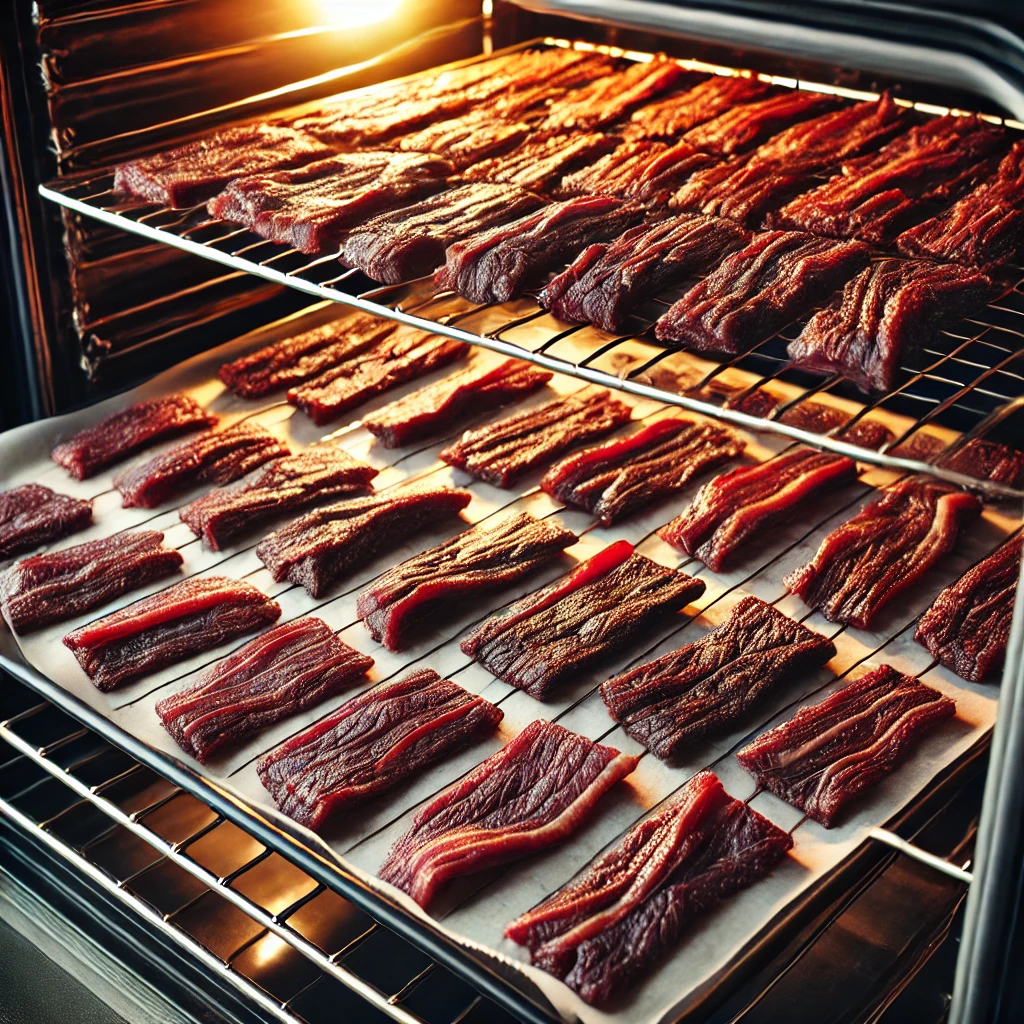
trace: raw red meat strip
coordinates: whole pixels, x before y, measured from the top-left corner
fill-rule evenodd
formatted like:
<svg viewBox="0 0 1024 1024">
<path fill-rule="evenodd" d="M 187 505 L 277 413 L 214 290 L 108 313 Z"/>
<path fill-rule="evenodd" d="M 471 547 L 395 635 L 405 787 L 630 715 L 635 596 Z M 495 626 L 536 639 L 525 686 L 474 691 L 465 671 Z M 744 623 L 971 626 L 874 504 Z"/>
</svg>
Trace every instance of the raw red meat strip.
<svg viewBox="0 0 1024 1024">
<path fill-rule="evenodd" d="M 272 623 L 281 615 L 281 607 L 250 583 L 214 576 L 190 578 L 67 634 L 62 640 L 98 689 L 107 692 L 139 677 L 169 666 Z"/>
<path fill-rule="evenodd" d="M 638 206 L 625 203 L 611 196 L 583 196 L 552 204 L 511 223 L 457 242 L 447 249 L 445 265 L 435 273 L 434 280 L 439 288 L 452 290 L 476 303 L 506 302 L 529 288 L 541 284 L 551 271 L 561 267 L 587 245 L 616 236 L 642 218 L 645 212 Z"/>
<path fill-rule="evenodd" d="M 566 577 L 518 601 L 477 628 L 461 643 L 461 649 L 500 679 L 543 701 L 565 680 L 591 666 L 607 663 L 608 659 L 655 628 L 703 593 L 705 583 L 639 555 L 626 541 L 618 541 L 584 563 Z"/>
<path fill-rule="evenodd" d="M 92 502 L 54 493 L 50 488 L 35 484 L 26 484 L 0 494 L 0 558 L 6 558 L 32 550 L 39 546 L 62 538 L 87 527 L 92 521 Z"/>
<path fill-rule="evenodd" d="M 980 503 L 971 495 L 952 486 L 924 477 L 909 477 L 886 488 L 881 497 L 827 535 L 811 562 L 784 578 L 787 587 L 831 621 L 868 629 L 882 608 L 914 582 L 953 548 L 961 525 L 980 511 Z"/>
<path fill-rule="evenodd" d="M 867 393 L 889 391 L 897 385 L 901 365 L 942 325 L 983 305 L 997 290 L 989 277 L 960 266 L 938 264 L 922 260 L 886 259 L 872 263 L 846 284 L 843 293 L 809 319 L 799 336 L 786 348 L 792 362 L 800 368 L 823 373 L 839 373 Z"/>
<path fill-rule="evenodd" d="M 628 317 L 642 302 L 668 286 L 709 270 L 725 256 L 749 243 L 752 234 L 733 222 L 704 216 L 674 216 L 652 224 L 635 226 L 610 243 L 594 244 L 582 251 L 568 268 L 552 280 L 540 293 L 539 302 L 559 318 L 572 322 L 589 322 L 609 332 L 618 332 L 624 328 Z"/>
<path fill-rule="evenodd" d="M 657 531 L 662 539 L 690 555 L 694 555 L 715 572 L 721 572 L 739 549 L 754 538 L 805 513 L 812 502 L 827 490 L 853 482 L 857 476 L 857 466 L 851 458 L 798 447 L 757 465 L 738 467 L 705 484 L 684 512 Z"/>
<path fill-rule="evenodd" d="M 310 512 L 265 538 L 256 548 L 256 554 L 278 582 L 285 579 L 304 587 L 312 597 L 319 598 L 341 578 L 384 552 L 404 542 L 427 526 L 449 517 L 454 518 L 470 503 L 471 495 L 466 491 L 422 485 L 409 485 L 393 491 L 387 491 L 326 506 Z"/>
<path fill-rule="evenodd" d="M 464 356 L 469 350 L 467 343 L 449 338 L 425 334 L 416 328 L 399 328 L 370 349 L 302 384 L 289 389 L 287 396 L 289 403 L 298 407 L 318 425 L 329 423 L 345 412 L 408 381 L 419 378 Z"/>
<path fill-rule="evenodd" d="M 169 574 L 176 572 L 183 562 L 180 552 L 162 545 L 164 535 L 156 531 L 130 531 L 23 560 L 10 567 L 0 578 L 0 608 L 4 618 L 15 632 L 22 633 L 74 617 Z"/>
<path fill-rule="evenodd" d="M 576 542 L 576 536 L 555 520 L 538 520 L 526 513 L 515 513 L 495 523 L 480 524 L 429 550 L 411 558 L 380 575 L 357 599 L 357 613 L 374 639 L 390 650 L 397 651 L 406 646 L 406 635 L 414 622 L 436 613 L 441 606 L 448 609 L 456 602 L 492 592 L 517 581 L 558 556 L 562 550 Z"/>
<path fill-rule="evenodd" d="M 749 245 L 728 257 L 715 271 L 695 285 L 656 322 L 656 335 L 659 340 L 681 342 L 693 350 L 737 354 L 770 336 L 830 294 L 866 265 L 872 250 L 861 242 L 837 242 L 798 232 L 766 232 L 755 236 Z"/>
<path fill-rule="evenodd" d="M 183 750 L 204 764 L 224 746 L 235 746 L 273 724 L 343 691 L 372 667 L 373 659 L 345 645 L 320 618 L 308 617 L 275 626 L 202 672 L 195 684 L 157 702 L 155 709 L 163 724 Z"/>
<path fill-rule="evenodd" d="M 258 777 L 280 809 L 294 820 L 314 830 L 321 830 L 338 811 L 390 790 L 497 728 L 504 714 L 491 703 L 428 669 L 412 672 L 396 682 L 381 683 L 352 698 L 321 721 L 264 756 L 257 764 Z"/>
<path fill-rule="evenodd" d="M 1017 535 L 942 591 L 919 621 L 914 638 L 943 664 L 965 680 L 979 682 L 992 677 L 1003 666 L 1022 559 L 1022 535 Z"/>
<path fill-rule="evenodd" d="M 720 734 L 745 717 L 761 700 L 788 682 L 821 668 L 837 653 L 831 640 L 801 625 L 756 597 L 746 596 L 739 601 L 726 621 L 697 640 L 650 662 L 638 666 L 601 684 L 601 696 L 613 719 L 621 723 L 627 734 L 665 762 L 682 757 L 699 739 Z"/>
<path fill-rule="evenodd" d="M 574 445 L 601 438 L 630 419 L 630 408 L 605 391 L 597 391 L 581 397 L 572 395 L 464 433 L 460 439 L 440 452 L 442 460 L 496 486 L 508 487 L 525 473 L 547 463 Z"/>
<path fill-rule="evenodd" d="M 639 108 L 631 116 L 627 134 L 645 138 L 674 140 L 691 129 L 741 104 L 748 104 L 765 96 L 769 91 L 770 85 L 752 78 L 714 75 L 687 91 L 666 96 Z"/>
<path fill-rule="evenodd" d="M 225 129 L 205 138 L 159 153 L 120 164 L 115 169 L 114 188 L 118 191 L 176 208 L 195 206 L 213 196 L 231 179 L 241 174 L 251 174 L 297 167 L 330 155 L 334 147 L 302 131 L 280 125 L 255 124 Z"/>
<path fill-rule="evenodd" d="M 151 445 L 194 430 L 209 428 L 216 425 L 218 417 L 206 414 L 196 401 L 189 396 L 178 394 L 164 398 L 141 402 L 107 417 L 94 426 L 81 431 L 52 448 L 51 458 L 80 480 L 90 477 L 101 469 Z"/>
<path fill-rule="evenodd" d="M 746 445 L 732 430 L 709 421 L 698 422 L 680 417 L 669 417 L 650 423 L 635 434 L 572 454 L 547 471 L 540 486 L 554 497 L 587 510 L 608 526 L 644 507 L 682 489 L 693 477 L 740 454 Z"/>
<path fill-rule="evenodd" d="M 283 513 L 302 510 L 318 502 L 366 492 L 379 471 L 356 460 L 340 449 L 327 445 L 316 445 L 299 454 L 277 460 L 265 466 L 255 478 L 238 487 L 217 489 L 181 508 L 178 513 L 183 522 L 213 550 L 219 550 L 228 541 Z"/>
<path fill-rule="evenodd" d="M 531 962 L 559 978 L 590 1004 L 601 1005 L 636 982 L 668 950 L 678 942 L 695 918 L 772 871 L 793 845 L 792 837 L 742 802 L 730 797 L 712 771 L 704 771 L 692 778 L 670 804 L 633 826 L 616 846 L 596 860 L 584 873 L 506 927 L 506 936 L 529 949 Z"/>
<path fill-rule="evenodd" d="M 941 720 L 955 716 L 955 702 L 919 681 L 884 664 L 815 705 L 801 709 L 788 721 L 766 732 L 736 754 L 741 765 L 755 777 L 757 783 L 829 829 L 850 799 L 876 784 L 908 757 L 917 738 Z"/>
<path fill-rule="evenodd" d="M 514 150 L 502 156 L 480 161 L 462 172 L 462 177 L 468 181 L 505 183 L 507 187 L 515 186 L 525 190 L 545 193 L 553 190 L 566 175 L 612 150 L 619 142 L 618 137 L 597 132 L 571 135 L 561 134 L 550 135 L 543 132 L 535 132 Z"/>
<path fill-rule="evenodd" d="M 507 359 L 500 363 L 469 367 L 412 393 L 364 416 L 362 422 L 364 427 L 377 437 L 388 449 L 421 441 L 471 416 L 498 408 L 516 401 L 540 388 L 552 378 L 552 373 L 515 359 Z"/>
<path fill-rule="evenodd" d="M 421 906 L 427 906 L 439 888 L 449 880 L 515 860 L 566 839 L 587 822 L 601 796 L 636 767 L 636 758 L 595 743 L 554 723 L 538 720 L 527 726 L 517 737 L 462 778 L 432 799 L 416 816 L 410 829 L 395 843 L 377 876 L 405 891 Z"/>
</svg>

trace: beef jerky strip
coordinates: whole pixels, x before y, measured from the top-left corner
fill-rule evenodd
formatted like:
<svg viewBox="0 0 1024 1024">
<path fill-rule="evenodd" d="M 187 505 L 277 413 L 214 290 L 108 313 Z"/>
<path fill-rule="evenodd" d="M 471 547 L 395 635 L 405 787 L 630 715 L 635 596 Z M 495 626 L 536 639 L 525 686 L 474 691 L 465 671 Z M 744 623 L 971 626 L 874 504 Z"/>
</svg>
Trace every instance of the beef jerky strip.
<svg viewBox="0 0 1024 1024">
<path fill-rule="evenodd" d="M 530 950 L 530 962 L 559 978 L 591 1005 L 603 1005 L 637 982 L 683 935 L 694 919 L 771 872 L 794 844 L 791 836 L 739 800 L 730 797 L 712 771 L 702 771 L 691 779 L 668 805 L 634 825 L 614 848 L 601 856 L 584 873 L 506 927 L 506 936 Z"/>
<path fill-rule="evenodd" d="M 51 458 L 79 480 L 89 478 L 102 469 L 154 444 L 194 430 L 212 427 L 217 424 L 217 417 L 206 414 L 196 401 L 189 396 L 177 394 L 166 398 L 144 401 L 105 418 L 97 424 L 81 431 L 52 448 Z"/>
<path fill-rule="evenodd" d="M 740 550 L 754 538 L 807 512 L 811 504 L 828 490 L 853 482 L 857 476 L 857 465 L 851 458 L 806 448 L 798 448 L 780 454 L 759 465 L 739 467 L 719 476 L 703 486 L 687 509 L 679 516 L 658 530 L 658 535 L 669 544 L 697 557 L 714 572 L 722 572 Z"/>
<path fill-rule="evenodd" d="M 283 813 L 312 830 L 322 830 L 338 812 L 392 789 L 427 770 L 447 755 L 466 747 L 484 735 L 494 731 L 503 717 L 502 711 L 482 697 L 474 695 L 428 668 L 408 674 L 398 681 L 381 683 L 350 699 L 330 715 L 261 758 L 257 766 L 258 777 Z"/>
<path fill-rule="evenodd" d="M 783 579 L 788 588 L 831 621 L 868 629 L 883 607 L 913 583 L 953 548 L 961 525 L 980 511 L 980 503 L 971 495 L 952 486 L 924 477 L 909 477 L 886 488 L 881 497 L 831 532 L 822 542 L 812 561 Z"/>
<path fill-rule="evenodd" d="M 630 408 L 606 391 L 596 391 L 583 396 L 572 395 L 513 415 L 505 419 L 465 432 L 460 439 L 442 450 L 439 457 L 444 461 L 494 485 L 506 488 L 530 470 L 543 466 L 573 446 L 603 437 L 630 419 Z"/>
<path fill-rule="evenodd" d="M 54 493 L 50 488 L 35 484 L 26 484 L 0 494 L 0 559 L 27 552 L 86 528 L 92 521 L 92 502 Z"/>
<path fill-rule="evenodd" d="M 778 331 L 841 286 L 867 264 L 871 250 L 861 242 L 837 242 L 798 232 L 765 232 L 755 236 L 748 246 L 732 254 L 710 275 L 697 283 L 655 323 L 658 340 L 679 342 L 696 351 L 738 354 Z"/>
<path fill-rule="evenodd" d="M 903 675 L 888 665 L 884 665 L 842 688 L 822 702 L 799 710 L 792 719 L 766 732 L 736 754 L 741 765 L 754 776 L 758 784 L 829 829 L 850 800 L 879 782 L 909 756 L 920 735 L 955 713 L 955 702 L 910 676 Z"/>
<path fill-rule="evenodd" d="M 719 163 L 718 158 L 703 153 L 684 143 L 669 146 L 663 143 L 640 140 L 623 142 L 611 153 L 605 155 L 596 162 L 562 178 L 560 191 L 575 194 L 603 194 L 649 201 L 670 194 L 696 172 Z"/>
<path fill-rule="evenodd" d="M 967 681 L 980 682 L 993 677 L 1003 665 L 1007 646 L 1022 557 L 1022 535 L 1017 535 L 942 591 L 918 622 L 914 638 L 945 666 Z"/>
<path fill-rule="evenodd" d="M 587 322 L 613 333 L 623 330 L 629 316 L 642 302 L 669 286 L 709 270 L 728 254 L 750 242 L 750 233 L 732 221 L 700 216 L 674 216 L 652 224 L 637 225 L 610 243 L 594 244 L 585 249 L 565 271 L 555 277 L 540 293 L 539 302 L 559 318 L 571 322 Z"/>
<path fill-rule="evenodd" d="M 266 537 L 256 548 L 256 554 L 278 582 L 286 579 L 305 588 L 312 597 L 319 598 L 344 576 L 364 565 L 383 552 L 401 544 L 428 526 L 448 518 L 455 519 L 471 500 L 470 492 L 448 488 L 412 485 L 318 508 Z"/>
<path fill-rule="evenodd" d="M 601 696 L 611 715 L 631 737 L 664 762 L 683 757 L 701 738 L 723 734 L 767 697 L 788 682 L 823 667 L 837 652 L 832 641 L 800 624 L 754 596 L 746 596 L 738 602 L 727 620 L 695 641 L 650 662 L 638 666 L 601 684 Z"/>
<path fill-rule="evenodd" d="M 557 724 L 539 720 L 531 723 L 509 744 L 429 801 L 417 814 L 407 832 L 394 845 L 377 876 L 404 891 L 423 907 L 428 905 L 440 887 L 453 878 L 513 861 L 567 839 L 590 819 L 602 794 L 635 769 L 637 759 L 596 743 Z"/>
<path fill-rule="evenodd" d="M 768 84 L 752 78 L 714 75 L 687 91 L 666 96 L 639 108 L 631 116 L 627 135 L 651 139 L 674 140 L 691 129 L 741 104 L 748 104 L 765 96 L 771 88 Z"/>
<path fill-rule="evenodd" d="M 786 350 L 792 362 L 802 369 L 831 374 L 838 373 L 865 392 L 887 392 L 896 386 L 902 365 L 930 338 L 938 326 L 980 307 L 997 291 L 991 279 L 968 268 L 919 260 L 885 259 L 870 264 L 845 285 L 843 292 L 813 316 Z"/>
<path fill-rule="evenodd" d="M 223 747 L 235 747 L 279 721 L 315 705 L 347 688 L 373 666 L 373 659 L 350 648 L 320 618 L 308 617 L 277 625 L 203 671 L 193 685 L 159 701 L 154 710 L 181 749 L 204 764 Z"/>
<path fill-rule="evenodd" d="M 414 622 L 454 603 L 487 594 L 517 581 L 557 557 L 562 550 L 576 542 L 576 536 L 555 520 L 538 520 L 526 513 L 515 513 L 496 522 L 480 524 L 421 554 L 408 559 L 377 577 L 358 597 L 357 613 L 374 639 L 393 652 L 407 647 L 407 635 Z"/>
<path fill-rule="evenodd" d="M 190 578 L 67 634 L 62 640 L 100 691 L 108 692 L 132 680 L 167 667 L 274 622 L 281 614 L 281 607 L 250 583 L 215 576 Z"/>
<path fill-rule="evenodd" d="M 303 510 L 316 503 L 362 493 L 372 488 L 371 482 L 379 471 L 356 460 L 340 449 L 327 445 L 316 445 L 297 455 L 289 456 L 268 464 L 251 480 L 238 487 L 217 489 L 179 509 L 179 518 L 213 550 L 220 550 L 229 541 L 284 513 Z"/>
<path fill-rule="evenodd" d="M 938 460 L 938 465 L 978 479 L 1003 483 L 1019 488 L 1024 486 L 1024 453 L 1006 445 L 977 438 L 972 438 L 959 448 Z"/>
<path fill-rule="evenodd" d="M 529 123 L 522 121 L 509 122 L 497 119 L 492 110 L 475 109 L 460 117 L 437 122 L 400 140 L 399 147 L 403 151 L 434 155 L 450 162 L 453 167 L 465 168 L 483 160 L 502 156 L 525 141 L 532 129 Z"/>
<path fill-rule="evenodd" d="M 606 527 L 642 508 L 679 491 L 696 475 L 738 456 L 746 445 L 732 430 L 709 421 L 696 422 L 679 416 L 654 421 L 628 437 L 574 453 L 548 470 L 540 486 L 555 498 L 589 511 Z"/>
<path fill-rule="evenodd" d="M 461 649 L 496 676 L 539 700 L 546 700 L 566 680 L 592 666 L 601 665 L 631 643 L 638 641 L 702 594 L 706 583 L 639 555 L 627 541 L 618 541 L 580 565 L 564 578 L 511 604 L 507 609 L 482 624 L 461 642 Z"/>
</svg>

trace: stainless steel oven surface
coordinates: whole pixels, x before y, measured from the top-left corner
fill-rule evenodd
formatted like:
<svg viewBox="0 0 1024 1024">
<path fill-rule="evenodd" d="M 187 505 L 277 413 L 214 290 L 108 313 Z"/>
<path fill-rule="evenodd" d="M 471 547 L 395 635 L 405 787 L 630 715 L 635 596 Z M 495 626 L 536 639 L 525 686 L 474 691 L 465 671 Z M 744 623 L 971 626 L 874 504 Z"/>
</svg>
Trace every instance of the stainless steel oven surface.
<svg viewBox="0 0 1024 1024">
<path fill-rule="evenodd" d="M 0 931 L 17 979 L 45 960 L 69 1005 L 127 1020 L 672 1021 L 1014 1021 L 1024 998 L 1012 966 L 1020 943 L 1022 603 L 1015 600 L 1024 481 L 1024 177 L 1024 25 L 1013 7 L 627 2 L 271 3 L 240 16 L 238 3 L 35 3 L 3 14 L 4 280 L 8 321 L 1 472 Z M 608 790 L 578 766 L 563 790 L 514 753 L 536 729 L 628 773 Z M 562 554 L 491 556 L 512 515 L 559 540 Z M 10 984 L 0 1002 L 12 1019 L 45 1019 L 34 986 Z M 685 599 L 657 617 L 649 579 L 691 579 Z M 409 677 L 456 704 L 433 717 L 403 695 Z M 792 630 L 822 656 L 779 654 L 757 630 Z M 355 784 L 351 736 L 373 717 L 380 733 Z M 533 955 L 505 929 L 525 914 L 540 937 Z M 428 839 L 450 800 L 468 818 Z M 454 875 L 425 905 L 431 870 Z M 491 727 L 457 733 L 483 707 Z M 317 459 L 319 477 L 281 482 Z M 322 815 L 363 787 L 376 795 Z M 360 667 L 331 682 L 338 656 Z M 625 563 L 646 583 L 615 584 Z M 470 571 L 444 568 L 451 549 Z"/>
</svg>

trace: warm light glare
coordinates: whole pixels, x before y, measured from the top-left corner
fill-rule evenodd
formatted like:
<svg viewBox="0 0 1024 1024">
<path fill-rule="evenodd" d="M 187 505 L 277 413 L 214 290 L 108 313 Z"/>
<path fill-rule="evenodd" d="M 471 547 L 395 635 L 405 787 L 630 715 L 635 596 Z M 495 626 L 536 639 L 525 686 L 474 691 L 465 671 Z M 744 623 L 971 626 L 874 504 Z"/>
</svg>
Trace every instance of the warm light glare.
<svg viewBox="0 0 1024 1024">
<path fill-rule="evenodd" d="M 314 0 L 318 18 L 321 24 L 345 28 L 362 26 L 385 20 L 395 14 L 403 0 Z"/>
</svg>

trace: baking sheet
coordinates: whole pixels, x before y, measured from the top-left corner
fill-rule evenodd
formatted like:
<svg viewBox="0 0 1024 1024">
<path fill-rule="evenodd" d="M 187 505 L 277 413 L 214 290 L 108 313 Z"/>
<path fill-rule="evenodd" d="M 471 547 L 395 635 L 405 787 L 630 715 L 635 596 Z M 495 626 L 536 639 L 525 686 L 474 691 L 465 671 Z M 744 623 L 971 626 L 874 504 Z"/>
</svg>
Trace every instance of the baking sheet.
<svg viewBox="0 0 1024 1024">
<path fill-rule="evenodd" d="M 220 574 L 247 579 L 280 601 L 283 620 L 315 612 L 349 644 L 376 659 L 366 686 L 414 667 L 430 667 L 499 705 L 505 714 L 499 732 L 349 816 L 322 837 L 339 862 L 422 918 L 427 916 L 407 898 L 373 877 L 393 841 L 404 831 L 421 803 L 492 753 L 536 717 L 547 718 L 631 753 L 644 753 L 609 717 L 595 689 L 607 676 L 693 640 L 723 620 L 742 595 L 753 593 L 800 620 L 809 610 L 786 592 L 780 579 L 811 556 L 823 535 L 874 497 L 874 488 L 896 477 L 876 468 L 820 503 L 818 523 L 798 523 L 774 532 L 727 573 L 713 574 L 660 541 L 652 532 L 682 509 L 707 475 L 672 500 L 611 529 L 596 528 L 585 513 L 565 509 L 537 488 L 538 472 L 512 492 L 481 483 L 436 460 L 442 441 L 390 451 L 377 444 L 355 421 L 326 432 L 280 401 L 245 402 L 228 393 L 215 377 L 221 362 L 324 321 L 350 316 L 325 302 L 299 315 L 196 357 L 131 392 L 74 414 L 18 428 L 0 438 L 0 473 L 4 489 L 32 480 L 95 501 L 95 525 L 53 546 L 59 548 L 135 526 L 164 529 L 167 541 L 185 555 L 184 574 Z M 835 868 L 940 773 L 981 740 L 996 717 L 996 687 L 965 683 L 932 662 L 906 628 L 941 588 L 997 546 L 1018 521 L 990 508 L 962 537 L 955 551 L 871 632 L 839 628 L 813 613 L 806 624 L 835 639 L 838 654 L 826 669 L 769 697 L 756 715 L 722 737 L 696 745 L 686 764 L 670 767 L 645 754 L 635 772 L 603 799 L 593 820 L 566 844 L 525 861 L 463 879 L 446 890 L 431 908 L 431 922 L 458 940 L 512 965 L 537 985 L 565 1018 L 592 1022 L 663 1021 L 677 1017 L 698 1002 L 789 903 Z M 257 536 L 219 552 L 208 552 L 178 519 L 177 509 L 201 491 L 157 510 L 123 509 L 110 480 L 123 466 L 78 483 L 47 458 L 53 443 L 131 402 L 176 391 L 188 392 L 227 424 L 247 417 L 261 422 L 297 449 L 326 437 L 379 468 L 378 489 L 414 478 L 469 488 L 474 498 L 462 516 L 472 523 L 523 508 L 538 516 L 556 515 L 582 538 L 560 560 L 495 597 L 484 615 L 470 609 L 438 623 L 401 655 L 375 645 L 355 616 L 355 601 L 363 585 L 381 570 L 459 530 L 452 525 L 425 532 L 356 574 L 324 600 L 314 601 L 299 588 L 275 583 L 253 553 Z M 750 737 L 883 661 L 921 678 L 957 700 L 958 716 L 931 734 L 907 763 L 860 802 L 840 827 L 826 831 L 768 793 L 757 794 L 751 805 L 785 829 L 796 827 L 794 852 L 775 873 L 696 922 L 681 943 L 627 996 L 603 1011 L 588 1007 L 560 982 L 524 964 L 524 952 L 501 937 L 505 924 L 564 884 L 634 823 L 670 796 L 698 770 L 712 766 L 732 795 L 748 800 L 756 788 L 731 754 Z M 457 644 L 467 627 L 621 537 L 658 562 L 679 567 L 707 581 L 707 592 L 672 623 L 597 671 L 578 677 L 544 705 L 495 678 L 463 655 Z M 118 726 L 169 757 L 183 757 L 153 712 L 155 701 L 191 683 L 195 673 L 246 641 L 234 642 L 143 678 L 109 695 L 98 693 L 60 640 L 69 630 L 169 585 L 165 579 L 84 616 L 17 640 L 27 662 Z M 197 770 L 280 823 L 255 775 L 255 759 L 362 689 L 358 685 L 339 697 L 279 723 L 249 743 Z M 747 434 L 748 457 L 766 458 L 786 445 L 783 438 Z M 561 377 L 516 409 L 587 387 Z M 550 326 L 533 322 L 514 339 L 530 348 L 551 336 Z M 444 369 L 362 407 L 366 412 L 451 371 Z M 626 397 L 639 420 L 672 411 L 651 402 Z M 689 377 L 702 372 L 699 359 L 673 356 L 671 370 Z M 630 364 L 617 347 L 615 373 L 644 361 L 647 347 L 638 343 Z M 290 823 L 315 849 L 325 849 L 319 839 Z M 474 350 L 471 361 L 494 361 L 494 355 Z M 908 423 L 877 413 L 900 432 Z M 569 338 L 558 355 L 574 357 Z M 151 449 L 131 461 L 145 461 L 160 449 Z"/>
</svg>

